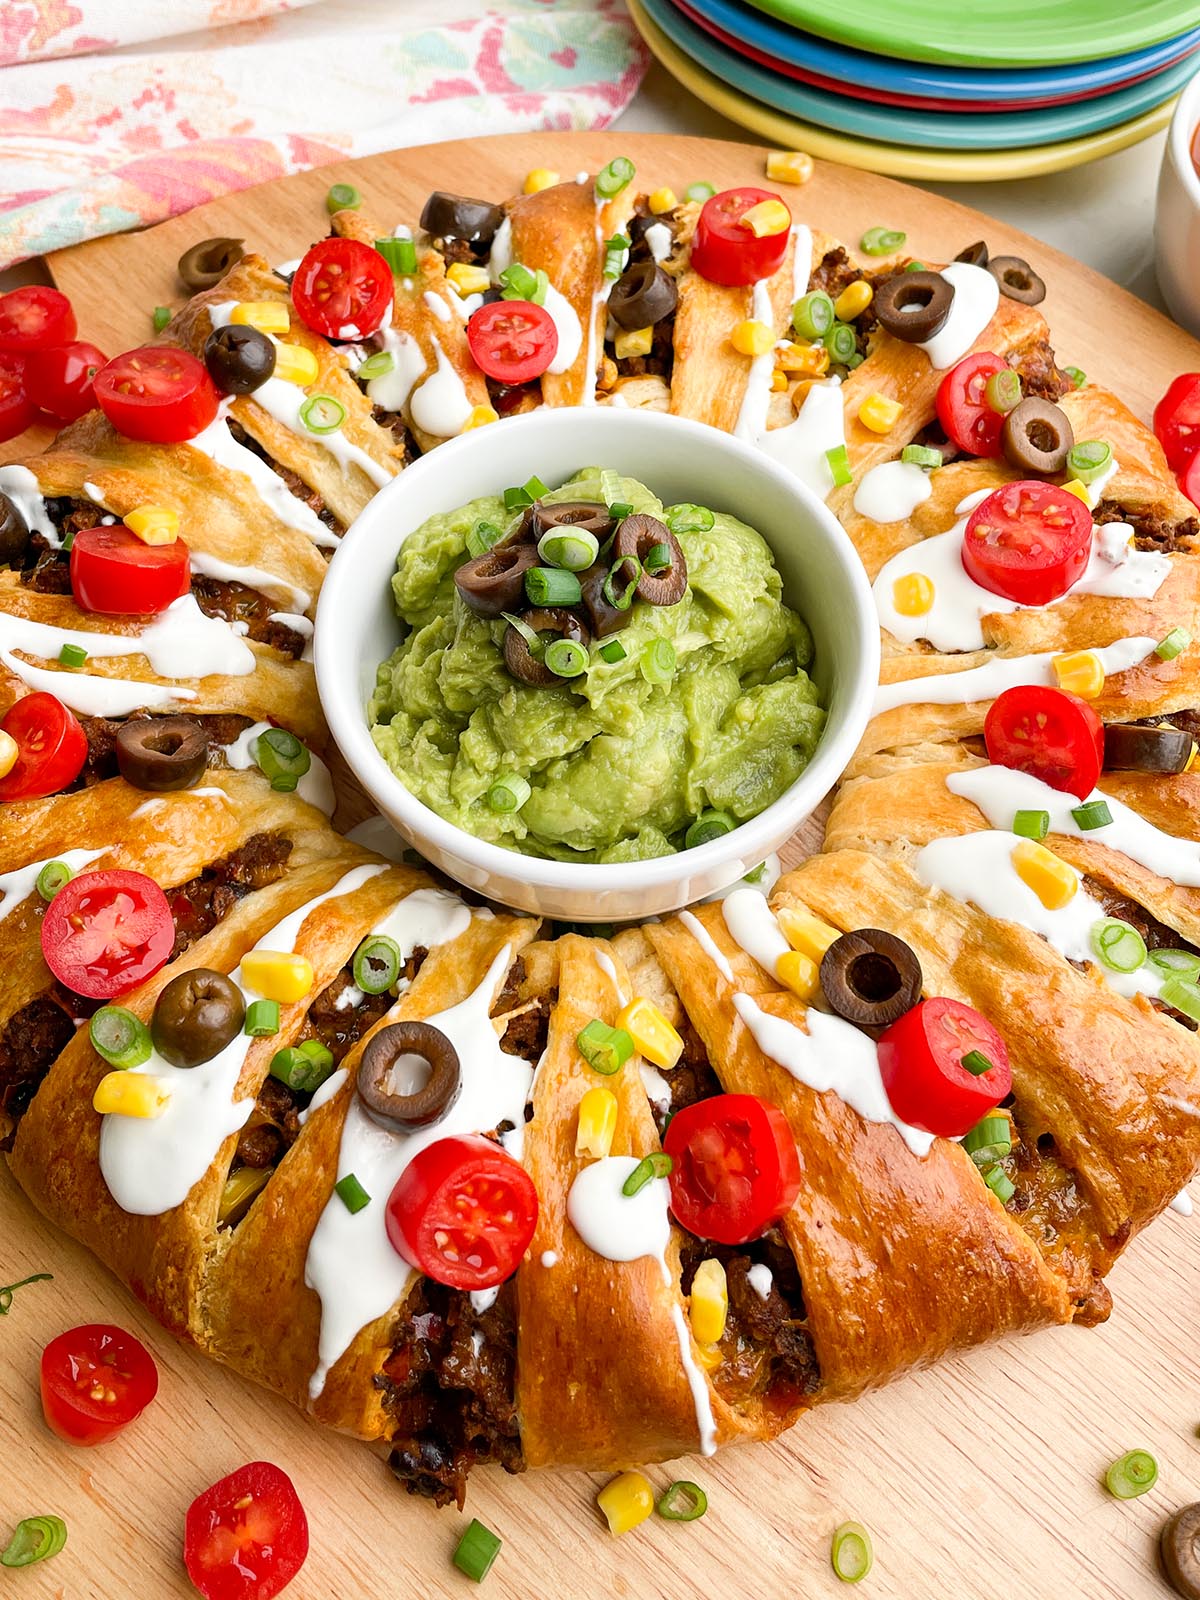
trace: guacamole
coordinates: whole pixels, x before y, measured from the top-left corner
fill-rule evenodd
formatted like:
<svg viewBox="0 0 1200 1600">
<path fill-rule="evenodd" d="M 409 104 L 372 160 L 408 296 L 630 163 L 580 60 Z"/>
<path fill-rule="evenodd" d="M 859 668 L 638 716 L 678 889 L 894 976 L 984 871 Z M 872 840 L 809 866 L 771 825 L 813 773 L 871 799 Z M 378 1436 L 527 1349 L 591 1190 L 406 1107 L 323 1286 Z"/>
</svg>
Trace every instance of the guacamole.
<svg viewBox="0 0 1200 1600">
<path fill-rule="evenodd" d="M 810 761 L 826 717 L 806 668 L 812 658 L 811 634 L 802 619 L 781 601 L 781 581 L 767 544 L 753 528 L 725 513 L 712 513 L 712 528 L 688 532 L 685 523 L 708 518 L 672 516 L 642 483 L 604 472 L 607 500 L 667 521 L 687 561 L 687 590 L 677 604 L 652 605 L 635 597 L 619 633 L 624 659 L 604 661 L 594 639 L 586 671 L 543 688 L 518 680 L 506 667 L 502 644 L 510 623 L 470 611 L 455 586 L 454 572 L 468 557 L 468 536 L 480 522 L 506 530 L 515 518 L 498 494 L 426 520 L 402 545 L 392 583 L 395 605 L 406 631 L 402 644 L 380 667 L 368 713 L 376 746 L 408 789 L 442 817 L 478 837 L 533 855 L 587 863 L 647 859 L 684 848 L 684 833 L 703 812 L 716 811 L 735 823 L 751 818 L 780 796 Z M 605 502 L 600 468 L 588 468 L 540 499 L 541 505 L 567 501 Z M 646 647 L 669 640 L 676 664 L 665 683 L 649 681 L 644 668 Z M 500 778 L 509 795 L 530 792 L 516 810 L 497 809 L 489 793 Z"/>
</svg>

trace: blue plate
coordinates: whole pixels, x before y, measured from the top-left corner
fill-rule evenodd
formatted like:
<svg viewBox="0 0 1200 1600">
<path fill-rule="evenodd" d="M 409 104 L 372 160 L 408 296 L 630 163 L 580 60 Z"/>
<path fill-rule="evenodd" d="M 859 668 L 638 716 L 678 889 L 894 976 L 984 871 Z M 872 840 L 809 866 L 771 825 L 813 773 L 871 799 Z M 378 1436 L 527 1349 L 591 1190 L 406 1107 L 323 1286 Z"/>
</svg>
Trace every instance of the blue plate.
<svg viewBox="0 0 1200 1600">
<path fill-rule="evenodd" d="M 1078 96 L 1127 84 L 1129 79 L 1160 70 L 1200 44 L 1200 28 L 1142 50 L 1098 60 L 1027 69 L 984 69 L 910 61 L 857 50 L 799 30 L 739 0 L 689 0 L 694 8 L 747 44 L 791 65 L 860 84 L 863 88 L 925 97 L 996 102 L 999 111 L 1011 100 Z"/>
<path fill-rule="evenodd" d="M 640 0 L 648 14 L 679 49 L 724 82 L 780 112 L 821 126 L 887 143 L 938 149 L 979 150 L 1031 147 L 1074 138 L 1130 120 L 1170 98 L 1195 73 L 1195 63 L 1188 58 L 1131 87 L 1072 104 L 1008 113 L 959 113 L 925 112 L 855 100 L 802 85 L 736 54 L 686 19 L 668 0 Z"/>
</svg>

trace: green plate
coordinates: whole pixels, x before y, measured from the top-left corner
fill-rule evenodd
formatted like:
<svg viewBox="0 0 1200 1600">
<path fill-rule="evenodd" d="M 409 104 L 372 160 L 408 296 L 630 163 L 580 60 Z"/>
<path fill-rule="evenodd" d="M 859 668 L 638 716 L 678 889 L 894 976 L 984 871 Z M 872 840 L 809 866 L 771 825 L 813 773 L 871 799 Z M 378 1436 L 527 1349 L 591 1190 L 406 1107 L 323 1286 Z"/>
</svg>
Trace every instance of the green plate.
<svg viewBox="0 0 1200 1600">
<path fill-rule="evenodd" d="M 1097 59 L 1145 48 L 1187 31 L 1196 21 L 1196 0 L 961 0 L 957 5 L 945 0 L 805 0 L 752 0 L 753 4 L 796 28 L 866 51 L 907 59 L 984 67 L 1035 67 Z"/>
</svg>

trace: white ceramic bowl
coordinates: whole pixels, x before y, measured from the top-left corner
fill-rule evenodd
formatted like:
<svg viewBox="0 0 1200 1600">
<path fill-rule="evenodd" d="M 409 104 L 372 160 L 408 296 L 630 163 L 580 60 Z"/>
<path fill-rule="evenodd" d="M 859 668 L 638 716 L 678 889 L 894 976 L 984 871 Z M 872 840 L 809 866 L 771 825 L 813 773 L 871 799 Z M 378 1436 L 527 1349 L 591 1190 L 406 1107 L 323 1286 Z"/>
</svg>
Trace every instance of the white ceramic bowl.
<svg viewBox="0 0 1200 1600">
<path fill-rule="evenodd" d="M 1200 69 L 1182 91 L 1170 125 L 1159 178 L 1156 211 L 1156 261 L 1159 286 L 1174 319 L 1193 334 L 1200 337 L 1200 177 L 1192 160 L 1191 145 L 1200 121 Z"/>
<path fill-rule="evenodd" d="M 819 499 L 767 456 L 706 425 L 643 411 L 600 408 L 547 408 L 471 431 L 422 458 L 376 495 L 340 543 L 321 591 L 314 657 L 320 697 L 332 732 L 349 765 L 384 817 L 425 857 L 465 886 L 506 905 L 566 920 L 611 922 L 665 913 L 729 886 L 787 840 L 837 781 L 865 729 L 878 679 L 880 633 L 865 572 L 845 532 Z M 736 514 L 758 529 L 772 546 L 787 601 L 807 620 L 815 640 L 814 676 L 828 710 L 828 723 L 813 759 L 794 785 L 760 815 L 712 843 L 668 857 L 625 864 L 576 864 L 536 859 L 478 839 L 436 815 L 396 778 L 371 741 L 365 711 L 380 665 L 402 638 L 389 584 L 402 541 L 430 516 L 537 475 L 553 488 L 587 465 L 611 467 L 648 484 L 666 503 L 694 502 Z"/>
</svg>

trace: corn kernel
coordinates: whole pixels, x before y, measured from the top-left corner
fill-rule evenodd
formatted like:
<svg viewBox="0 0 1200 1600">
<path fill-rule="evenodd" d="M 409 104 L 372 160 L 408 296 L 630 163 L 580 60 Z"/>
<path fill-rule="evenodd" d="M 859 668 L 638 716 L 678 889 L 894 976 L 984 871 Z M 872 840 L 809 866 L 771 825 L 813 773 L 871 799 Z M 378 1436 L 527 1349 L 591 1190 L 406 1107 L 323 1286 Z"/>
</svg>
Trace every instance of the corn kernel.
<svg viewBox="0 0 1200 1600">
<path fill-rule="evenodd" d="M 537 168 L 530 171 L 524 180 L 523 191 L 526 195 L 532 195 L 554 186 L 561 182 L 559 173 L 549 169 Z"/>
<path fill-rule="evenodd" d="M 739 220 L 739 225 L 752 232 L 755 237 L 773 237 L 787 231 L 791 225 L 791 215 L 786 205 L 780 200 L 772 198 L 758 203 L 744 212 Z"/>
<path fill-rule="evenodd" d="M 1186 773 L 1192 771 L 1196 763 L 1198 753 L 1200 753 L 1200 746 L 1193 742 L 1188 760 L 1183 771 Z M 3 772 L 3 756 L 0 752 L 0 776 Z"/>
<path fill-rule="evenodd" d="M 485 293 L 490 287 L 490 278 L 486 269 L 471 263 L 457 262 L 446 268 L 446 278 L 460 296 L 466 297 L 478 293 Z"/>
<path fill-rule="evenodd" d="M 814 170 L 813 158 L 805 152 L 795 151 L 770 151 L 767 156 L 766 174 L 772 181 L 788 184 L 802 185 L 810 181 Z"/>
<path fill-rule="evenodd" d="M 856 319 L 872 302 L 874 295 L 873 286 L 865 279 L 859 279 L 849 284 L 838 297 L 834 304 L 835 316 L 841 321 L 850 322 Z"/>
<path fill-rule="evenodd" d="M 893 606 L 899 615 L 913 617 L 925 615 L 931 610 L 935 595 L 935 587 L 932 580 L 925 574 L 917 572 L 904 575 L 893 582 Z"/>
<path fill-rule="evenodd" d="M 290 329 L 290 318 L 287 305 L 279 301 L 238 302 L 230 312 L 230 322 L 239 325 L 248 325 L 266 334 L 284 334 Z"/>
<path fill-rule="evenodd" d="M 776 352 L 776 366 L 785 372 L 796 373 L 822 378 L 827 372 L 830 362 L 829 350 L 822 344 L 802 345 L 793 341 L 785 341 Z"/>
<path fill-rule="evenodd" d="M 874 392 L 866 397 L 859 408 L 858 419 L 865 427 L 878 434 L 887 434 L 899 419 L 903 412 L 903 407 L 901 403 L 878 392 Z"/>
<path fill-rule="evenodd" d="M 609 1482 L 598 1494 L 597 1503 L 607 1520 L 610 1532 L 615 1538 L 631 1530 L 649 1518 L 654 1510 L 655 1500 L 651 1485 L 640 1472 L 627 1471 Z"/>
<path fill-rule="evenodd" d="M 267 999 L 288 1003 L 299 1001 L 309 994 L 314 984 L 314 970 L 308 958 L 298 953 L 253 949 L 242 958 L 240 965 L 240 975 L 247 987 Z"/>
<path fill-rule="evenodd" d="M 678 198 L 672 189 L 664 186 L 652 192 L 648 198 L 648 207 L 652 214 L 659 215 L 671 211 L 678 205 Z"/>
<path fill-rule="evenodd" d="M 711 1345 L 720 1342 L 725 1330 L 728 1307 L 727 1279 L 724 1267 L 718 1259 L 705 1259 L 697 1269 L 692 1284 L 690 1299 L 690 1318 L 693 1335 L 699 1345 Z"/>
<path fill-rule="evenodd" d="M 18 743 L 6 732 L 0 729 L 0 778 L 7 776 L 12 770 L 16 763 L 19 752 Z"/>
<path fill-rule="evenodd" d="M 619 360 L 635 356 L 645 356 L 651 352 L 653 341 L 653 325 L 641 329 L 618 332 L 614 342 L 615 357 Z"/>
<path fill-rule="evenodd" d="M 618 1116 L 618 1103 L 614 1094 L 608 1089 L 597 1087 L 588 1090 L 582 1097 L 579 1107 L 575 1149 L 575 1155 L 602 1159 L 610 1154 Z"/>
<path fill-rule="evenodd" d="M 661 1011 L 648 999 L 637 997 L 628 1003 L 617 1016 L 616 1027 L 625 1029 L 630 1035 L 638 1052 L 655 1066 L 669 1070 L 675 1066 L 683 1050 L 683 1040 Z"/>
<path fill-rule="evenodd" d="M 799 951 L 789 950 L 779 957 L 776 964 L 776 976 L 779 982 L 808 1004 L 815 997 L 819 989 L 819 966 L 814 960 Z"/>
<path fill-rule="evenodd" d="M 171 1097 L 157 1078 L 123 1070 L 108 1072 L 101 1080 L 94 1091 L 93 1108 L 100 1115 L 118 1115 L 145 1120 L 160 1117 Z"/>
<path fill-rule="evenodd" d="M 838 930 L 817 917 L 796 908 L 784 907 L 777 912 L 777 920 L 781 931 L 794 950 L 807 956 L 810 960 L 819 965 L 829 947 L 841 936 Z"/>
<path fill-rule="evenodd" d="M 170 509 L 153 505 L 142 505 L 127 513 L 124 519 L 125 526 L 148 546 L 172 545 L 177 540 L 180 524 L 179 514 Z"/>
<path fill-rule="evenodd" d="M 468 431 L 499 421 L 499 414 L 491 405 L 481 404 L 474 406 L 465 424 L 462 431 Z"/>
<path fill-rule="evenodd" d="M 1058 688 L 1086 700 L 1096 699 L 1102 692 L 1105 685 L 1105 672 L 1097 652 L 1088 650 L 1061 654 L 1051 660 Z"/>
<path fill-rule="evenodd" d="M 763 322 L 750 319 L 740 323 L 732 330 L 731 341 L 736 351 L 747 356 L 756 357 L 767 353 L 772 349 L 776 341 L 774 331 Z"/>
<path fill-rule="evenodd" d="M 1030 840 L 1023 840 L 1011 850 L 1012 863 L 1019 876 L 1049 910 L 1061 909 L 1071 901 L 1079 887 L 1079 877 L 1072 868 L 1041 843 Z"/>
<path fill-rule="evenodd" d="M 772 393 L 783 393 L 787 391 L 788 385 L 788 380 L 786 374 L 777 368 L 772 372 L 770 388 Z"/>
<path fill-rule="evenodd" d="M 1087 486 L 1081 481 L 1073 478 L 1062 486 L 1066 492 L 1073 494 L 1086 504 L 1090 505 L 1090 497 Z"/>
<path fill-rule="evenodd" d="M 305 346 L 283 343 L 276 345 L 276 361 L 273 376 L 303 387 L 315 381 L 318 377 L 319 367 L 315 354 Z"/>
</svg>

